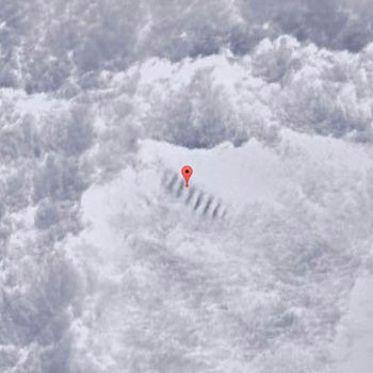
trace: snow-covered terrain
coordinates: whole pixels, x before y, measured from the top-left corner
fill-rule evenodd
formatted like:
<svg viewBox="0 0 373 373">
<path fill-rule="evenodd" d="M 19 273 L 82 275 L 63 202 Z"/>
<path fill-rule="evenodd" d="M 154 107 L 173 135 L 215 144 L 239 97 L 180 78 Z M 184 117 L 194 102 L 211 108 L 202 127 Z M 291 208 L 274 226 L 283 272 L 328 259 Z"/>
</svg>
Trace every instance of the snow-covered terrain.
<svg viewBox="0 0 373 373">
<path fill-rule="evenodd" d="M 208 0 L 200 1 L 0 0 L 0 373 L 370 373 L 373 369 L 373 49 L 372 4 L 362 0 Z M 179 169 L 187 163 L 194 167 L 189 189 L 185 189 Z"/>
</svg>

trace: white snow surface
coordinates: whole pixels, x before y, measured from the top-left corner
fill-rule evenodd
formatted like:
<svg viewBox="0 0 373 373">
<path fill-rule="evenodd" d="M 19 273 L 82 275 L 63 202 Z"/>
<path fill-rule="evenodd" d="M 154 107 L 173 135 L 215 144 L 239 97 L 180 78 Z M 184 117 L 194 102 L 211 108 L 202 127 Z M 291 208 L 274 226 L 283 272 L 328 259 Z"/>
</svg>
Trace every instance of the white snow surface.
<svg viewBox="0 0 373 373">
<path fill-rule="evenodd" d="M 79 236 L 68 242 L 69 254 L 81 266 L 83 273 L 90 273 L 89 283 L 94 292 L 78 328 L 74 329 L 74 338 L 81 343 L 82 336 L 96 345 L 96 354 L 87 360 L 78 357 L 87 354 L 88 342 L 75 351 L 73 365 L 84 371 L 97 365 L 97 371 L 121 371 L 122 367 L 134 365 L 142 371 L 157 369 L 164 372 L 183 371 L 298 372 L 304 364 L 319 371 L 336 371 L 342 355 L 343 343 L 338 333 L 340 319 L 349 330 L 356 327 L 346 322 L 343 315 L 349 304 L 349 294 L 362 258 L 370 247 L 365 247 L 371 221 L 361 210 L 354 220 L 359 223 L 348 226 L 350 212 L 358 213 L 353 205 L 364 195 L 365 185 L 356 185 L 353 193 L 347 181 L 352 179 L 363 180 L 370 168 L 367 149 L 338 140 L 300 135 L 287 130 L 283 135 L 283 145 L 272 149 L 253 140 L 238 148 L 225 143 L 209 150 L 192 150 L 148 139 L 140 143 L 136 166 L 127 168 L 110 182 L 91 187 L 82 197 L 82 213 L 86 227 Z M 195 170 L 190 183 L 224 201 L 231 211 L 224 221 L 216 221 L 196 213 L 170 193 L 162 183 L 162 171 L 172 168 L 177 174 L 185 163 L 191 164 Z M 352 309 L 354 317 L 360 312 Z"/>
<path fill-rule="evenodd" d="M 29 0 L 0 1 L 0 373 L 371 373 L 373 365 L 373 162 L 373 44 L 371 2 L 343 0 L 253 0 L 155 1 Z M 184 185 L 180 169 L 188 163 L 194 170 L 188 190 Z"/>
</svg>

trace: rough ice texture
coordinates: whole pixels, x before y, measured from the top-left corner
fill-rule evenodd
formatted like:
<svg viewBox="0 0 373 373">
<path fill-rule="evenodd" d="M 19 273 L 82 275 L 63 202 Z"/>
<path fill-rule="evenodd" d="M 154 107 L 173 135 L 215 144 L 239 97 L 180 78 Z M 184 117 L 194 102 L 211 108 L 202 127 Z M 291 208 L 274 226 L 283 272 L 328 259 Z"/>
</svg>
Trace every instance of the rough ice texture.
<svg viewBox="0 0 373 373">
<path fill-rule="evenodd" d="M 373 118 L 373 8 L 370 2 L 353 0 L 200 0 L 144 0 L 132 1 L 110 0 L 0 0 L 0 373 L 302 373 L 371 373 L 372 362 L 373 256 L 373 168 L 372 164 Z M 185 163 L 194 167 L 189 195 L 174 178 Z"/>
</svg>

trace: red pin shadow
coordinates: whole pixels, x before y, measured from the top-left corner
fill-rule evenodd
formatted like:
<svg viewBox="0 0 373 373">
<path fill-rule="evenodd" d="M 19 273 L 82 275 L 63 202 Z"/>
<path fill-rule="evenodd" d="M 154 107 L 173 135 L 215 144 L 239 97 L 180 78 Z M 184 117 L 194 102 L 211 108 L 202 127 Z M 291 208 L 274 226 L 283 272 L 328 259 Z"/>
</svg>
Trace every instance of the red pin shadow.
<svg viewBox="0 0 373 373">
<path fill-rule="evenodd" d="M 189 180 L 193 173 L 193 170 L 191 166 L 187 165 L 182 168 L 181 173 L 184 178 L 186 183 L 186 187 L 188 188 L 189 184 Z"/>
</svg>

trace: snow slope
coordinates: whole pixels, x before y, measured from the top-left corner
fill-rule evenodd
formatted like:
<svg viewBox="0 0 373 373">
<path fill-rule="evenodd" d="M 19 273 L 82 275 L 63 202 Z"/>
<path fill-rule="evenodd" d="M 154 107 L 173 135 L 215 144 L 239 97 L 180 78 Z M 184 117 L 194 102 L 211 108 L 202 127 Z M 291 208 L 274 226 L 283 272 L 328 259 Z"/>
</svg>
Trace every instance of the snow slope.
<svg viewBox="0 0 373 373">
<path fill-rule="evenodd" d="M 371 276 L 373 221 L 373 170 L 372 166 L 373 120 L 373 60 L 372 7 L 369 1 L 333 0 L 172 0 L 105 1 L 87 0 L 0 0 L 0 373 L 165 373 L 169 372 L 336 373 L 371 372 Z M 190 189 L 185 190 L 179 168 L 187 163 L 195 167 Z"/>
<path fill-rule="evenodd" d="M 346 296 L 352 287 L 370 238 L 372 221 L 368 209 L 373 197 L 367 193 L 365 179 L 370 173 L 369 151 L 352 144 L 285 131 L 283 143 L 275 148 L 266 147 L 254 140 L 237 149 L 226 143 L 209 150 L 193 150 L 148 140 L 140 143 L 137 165 L 127 168 L 109 183 L 92 187 L 83 195 L 82 208 L 86 229 L 67 244 L 72 258 L 81 267 L 90 290 L 80 319 L 74 323 L 72 370 L 100 372 L 140 371 L 267 372 L 331 371 L 335 364 L 332 358 L 339 322 L 348 304 Z M 183 198 L 175 197 L 162 183 L 162 170 L 172 169 L 177 173 L 184 162 L 194 165 L 194 174 L 190 182 L 196 187 L 223 201 L 231 209 L 225 220 L 214 220 L 187 207 Z M 86 357 L 92 345 L 96 354 Z M 355 204 L 365 205 L 367 209 L 356 209 Z"/>
<path fill-rule="evenodd" d="M 373 281 L 372 274 L 364 271 L 358 278 L 352 291 L 349 307 L 349 311 L 344 315 L 338 328 L 338 335 L 336 341 L 336 350 L 335 355 L 336 357 L 335 370 L 343 373 L 347 373 L 357 371 L 364 373 L 370 372 L 373 365 L 373 338 L 372 340 L 373 331 L 372 315 L 373 315 L 371 290 L 373 285 Z"/>
</svg>

